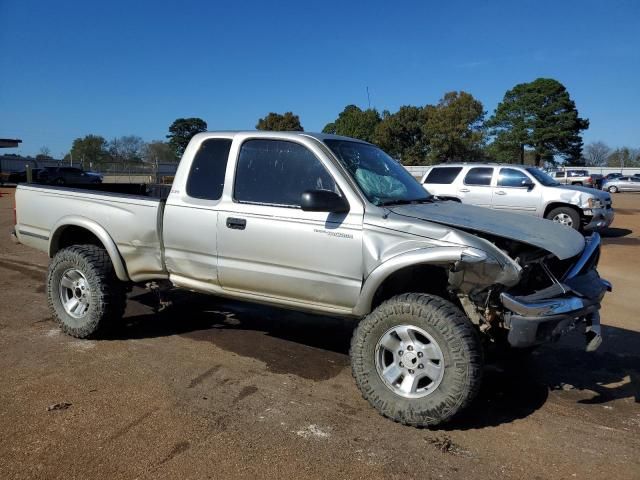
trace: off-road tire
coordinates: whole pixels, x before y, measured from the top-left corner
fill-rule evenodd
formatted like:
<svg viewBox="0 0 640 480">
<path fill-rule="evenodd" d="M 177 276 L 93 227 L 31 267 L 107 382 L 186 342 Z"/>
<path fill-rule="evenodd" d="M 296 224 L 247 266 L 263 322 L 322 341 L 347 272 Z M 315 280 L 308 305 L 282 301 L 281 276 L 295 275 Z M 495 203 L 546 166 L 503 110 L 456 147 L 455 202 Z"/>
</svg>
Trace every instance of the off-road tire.
<svg viewBox="0 0 640 480">
<path fill-rule="evenodd" d="M 470 404 L 480 388 L 483 370 L 483 353 L 478 333 L 473 325 L 460 309 L 442 298 L 426 294 L 410 293 L 396 296 L 384 302 L 360 322 L 352 338 L 350 353 L 353 377 L 363 396 L 383 416 L 403 424 L 418 427 L 434 426 L 447 421 Z M 445 370 L 441 382 L 433 392 L 420 398 L 407 398 L 393 392 L 383 381 L 377 371 L 375 363 L 375 351 L 377 343 L 384 333 L 395 326 L 409 324 L 423 329 L 435 339 L 443 353 Z"/>
<path fill-rule="evenodd" d="M 572 222 L 571 228 L 576 230 L 580 230 L 581 225 L 581 221 L 580 216 L 578 212 L 572 208 L 568 207 L 559 207 L 552 210 L 547 214 L 545 218 L 553 221 L 557 215 L 564 214 L 570 217 Z"/>
<path fill-rule="evenodd" d="M 47 294 L 50 311 L 64 332 L 71 336 L 78 338 L 95 337 L 109 325 L 123 316 L 126 304 L 126 285 L 117 278 L 109 255 L 103 248 L 93 245 L 77 245 L 60 250 L 50 262 L 47 278 Z M 68 314 L 63 306 L 59 291 L 59 286 L 64 272 L 70 269 L 75 269 L 81 272 L 86 279 L 90 290 L 90 303 L 88 309 L 82 318 L 75 318 Z"/>
</svg>

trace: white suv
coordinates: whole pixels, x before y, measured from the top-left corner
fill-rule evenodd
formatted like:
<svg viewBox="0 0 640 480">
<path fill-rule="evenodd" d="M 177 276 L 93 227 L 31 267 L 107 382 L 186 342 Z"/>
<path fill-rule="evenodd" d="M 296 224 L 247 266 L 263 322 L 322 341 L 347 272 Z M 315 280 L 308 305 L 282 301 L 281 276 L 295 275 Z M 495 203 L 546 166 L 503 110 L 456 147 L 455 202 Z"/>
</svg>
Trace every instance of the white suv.
<svg viewBox="0 0 640 480">
<path fill-rule="evenodd" d="M 494 164 L 462 163 L 460 164 L 444 164 L 430 167 L 422 178 L 423 187 L 430 193 L 440 198 L 501 210 L 532 215 L 549 219 L 576 229 L 591 230 L 599 230 L 607 227 L 612 223 L 614 216 L 611 197 L 608 193 L 591 188 L 572 185 L 563 185 L 541 170 L 535 167 L 506 164 Z"/>
</svg>

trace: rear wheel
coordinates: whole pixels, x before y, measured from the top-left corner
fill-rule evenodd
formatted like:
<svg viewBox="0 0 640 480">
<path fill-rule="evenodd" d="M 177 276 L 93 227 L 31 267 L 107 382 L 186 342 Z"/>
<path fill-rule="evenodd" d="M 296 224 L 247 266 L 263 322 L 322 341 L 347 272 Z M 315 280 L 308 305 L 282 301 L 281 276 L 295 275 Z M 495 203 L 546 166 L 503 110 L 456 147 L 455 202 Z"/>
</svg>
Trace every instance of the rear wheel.
<svg viewBox="0 0 640 480">
<path fill-rule="evenodd" d="M 550 211 L 545 217 L 557 223 L 579 230 L 580 226 L 580 217 L 577 211 L 569 207 L 559 207 Z"/>
<path fill-rule="evenodd" d="M 430 295 L 413 293 L 399 295 L 383 303 L 362 321 L 354 333 L 351 346 L 351 358 L 353 375 L 364 398 L 383 415 L 397 422 L 420 427 L 437 425 L 448 420 L 471 402 L 480 387 L 482 372 L 482 350 L 476 330 L 468 319 L 457 307 L 441 298 Z"/>
<path fill-rule="evenodd" d="M 71 246 L 59 251 L 52 260 L 48 270 L 47 291 L 50 310 L 64 332 L 78 338 L 86 338 L 96 334 L 112 321 L 118 319 L 123 315 L 126 302 L 126 292 L 125 285 L 117 279 L 109 256 L 104 249 L 94 245 Z"/>
</svg>

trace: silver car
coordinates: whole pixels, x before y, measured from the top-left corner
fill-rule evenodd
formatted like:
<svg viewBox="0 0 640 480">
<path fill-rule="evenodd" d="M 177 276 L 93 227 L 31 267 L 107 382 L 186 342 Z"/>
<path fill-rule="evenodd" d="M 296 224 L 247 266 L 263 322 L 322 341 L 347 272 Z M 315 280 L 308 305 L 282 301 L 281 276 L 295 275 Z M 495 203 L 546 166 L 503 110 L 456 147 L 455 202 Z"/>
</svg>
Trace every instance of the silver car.
<svg viewBox="0 0 640 480">
<path fill-rule="evenodd" d="M 634 176 L 626 176 L 613 179 L 607 179 L 603 182 L 602 189 L 607 191 L 611 193 L 615 193 L 623 191 L 640 191 L 640 177 Z"/>
</svg>

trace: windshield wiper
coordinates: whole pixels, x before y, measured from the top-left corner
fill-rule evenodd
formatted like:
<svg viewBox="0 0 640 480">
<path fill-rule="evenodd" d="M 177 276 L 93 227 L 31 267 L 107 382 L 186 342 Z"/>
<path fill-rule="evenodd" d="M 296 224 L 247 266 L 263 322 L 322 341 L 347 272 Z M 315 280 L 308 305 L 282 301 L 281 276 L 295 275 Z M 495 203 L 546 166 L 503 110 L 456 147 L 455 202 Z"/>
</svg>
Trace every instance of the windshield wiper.
<svg viewBox="0 0 640 480">
<path fill-rule="evenodd" d="M 376 205 L 380 206 L 389 206 L 400 205 L 413 204 L 426 203 L 430 203 L 434 202 L 433 197 L 429 196 L 430 197 L 424 197 L 416 199 L 398 199 L 381 202 Z"/>
</svg>

